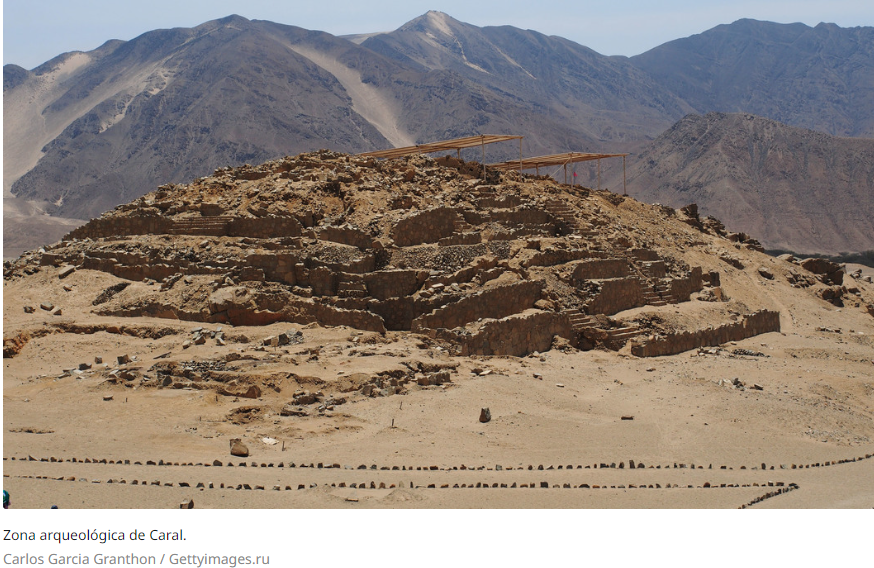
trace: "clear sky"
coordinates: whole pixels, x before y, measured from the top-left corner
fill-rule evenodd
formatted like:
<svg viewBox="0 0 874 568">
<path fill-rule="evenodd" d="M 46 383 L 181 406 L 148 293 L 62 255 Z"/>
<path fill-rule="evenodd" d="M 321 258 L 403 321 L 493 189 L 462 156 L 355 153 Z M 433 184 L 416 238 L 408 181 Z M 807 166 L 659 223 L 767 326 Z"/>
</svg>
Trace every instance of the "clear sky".
<svg viewBox="0 0 874 568">
<path fill-rule="evenodd" d="M 479 26 L 508 25 L 567 38 L 605 55 L 635 55 L 671 40 L 696 34 L 718 25 L 745 18 L 787 23 L 801 22 L 813 26 L 821 22 L 835 23 L 843 27 L 874 26 L 874 0 L 696 0 L 625 1 L 550 0 L 546 1 L 438 0 L 420 1 L 354 0 L 152 0 L 125 2 L 117 0 L 4 0 L 3 5 L 3 63 L 15 63 L 29 70 L 63 52 L 94 49 L 109 39 L 128 40 L 153 29 L 192 26 L 232 14 L 324 31 L 337 35 L 389 31 L 432 9 L 444 12 L 458 20 Z"/>
</svg>

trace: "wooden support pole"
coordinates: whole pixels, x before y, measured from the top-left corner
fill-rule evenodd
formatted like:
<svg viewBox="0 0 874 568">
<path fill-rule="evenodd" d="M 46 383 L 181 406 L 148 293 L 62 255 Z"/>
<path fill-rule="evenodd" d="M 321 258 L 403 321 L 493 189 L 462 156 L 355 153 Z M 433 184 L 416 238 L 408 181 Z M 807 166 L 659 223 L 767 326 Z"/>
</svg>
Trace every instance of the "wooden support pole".
<svg viewBox="0 0 874 568">
<path fill-rule="evenodd" d="M 623 163 L 623 185 L 624 195 L 627 195 L 626 176 L 626 156 L 622 155 Z"/>
<path fill-rule="evenodd" d="M 522 173 L 522 165 L 523 161 L 522 146 L 522 139 L 520 136 L 519 141 L 519 150 L 520 164 L 520 168 L 519 172 L 521 176 Z"/>
<path fill-rule="evenodd" d="M 481 137 L 482 158 L 483 180 L 486 181 L 486 176 L 485 155 L 485 151 L 484 136 Z"/>
<path fill-rule="evenodd" d="M 597 161 L 597 185 L 599 192 L 601 189 L 601 161 L 600 157 Z"/>
<path fill-rule="evenodd" d="M 567 162 L 565 162 L 564 166 L 563 164 L 564 174 L 564 183 L 566 186 L 567 182 Z"/>
</svg>

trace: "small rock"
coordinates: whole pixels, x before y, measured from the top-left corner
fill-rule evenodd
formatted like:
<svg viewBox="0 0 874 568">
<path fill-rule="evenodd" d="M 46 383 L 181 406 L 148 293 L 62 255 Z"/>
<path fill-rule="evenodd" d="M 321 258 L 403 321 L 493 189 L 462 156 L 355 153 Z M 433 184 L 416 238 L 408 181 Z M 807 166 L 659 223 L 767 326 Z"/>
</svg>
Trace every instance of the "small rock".
<svg viewBox="0 0 874 568">
<path fill-rule="evenodd" d="M 479 420 L 482 423 L 486 423 L 490 421 L 491 420 L 491 416 L 490 409 L 488 408 L 482 408 Z"/>
<path fill-rule="evenodd" d="M 634 416 L 632 415 L 623 415 L 625 416 L 621 416 L 621 420 L 626 421 L 630 421 L 634 420 Z"/>
<path fill-rule="evenodd" d="M 24 306 L 24 308 L 23 308 L 25 313 L 33 313 L 35 312 L 35 308 L 31 306 Z"/>
<path fill-rule="evenodd" d="M 59 279 L 63 279 L 65 278 L 74 272 L 75 272 L 76 268 L 73 266 L 65 266 L 60 269 L 59 274 Z"/>
<path fill-rule="evenodd" d="M 194 503 L 193 499 L 185 499 L 180 505 L 180 509 L 193 509 L 194 507 Z"/>
<path fill-rule="evenodd" d="M 249 457 L 249 449 L 242 442 L 240 438 L 235 438 L 230 440 L 230 451 L 231 455 L 239 457 Z"/>
</svg>

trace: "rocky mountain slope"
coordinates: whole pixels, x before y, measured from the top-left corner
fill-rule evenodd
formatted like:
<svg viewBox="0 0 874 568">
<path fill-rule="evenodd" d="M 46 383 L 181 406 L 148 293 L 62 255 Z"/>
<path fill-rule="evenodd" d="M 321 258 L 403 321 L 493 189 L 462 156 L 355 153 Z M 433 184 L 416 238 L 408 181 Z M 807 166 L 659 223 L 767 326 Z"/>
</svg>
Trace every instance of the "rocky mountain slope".
<svg viewBox="0 0 874 568">
<path fill-rule="evenodd" d="M 627 174 L 629 193 L 644 201 L 679 207 L 697 202 L 702 213 L 715 216 L 735 229 L 756 236 L 767 248 L 833 253 L 874 248 L 874 140 L 834 137 L 745 114 L 710 113 L 704 116 L 692 115 L 686 117 L 647 146 L 630 162 Z M 621 173 L 615 173 L 610 182 L 614 188 L 621 183 Z"/>
<path fill-rule="evenodd" d="M 819 131 L 833 135 L 874 138 L 874 32 L 874 27 L 841 28 L 833 24 L 822 23 L 812 28 L 803 24 L 781 24 L 744 19 L 728 25 L 721 25 L 700 34 L 666 43 L 631 59 L 631 63 L 698 112 L 743 112 L 758 115 L 791 125 Z"/>
<path fill-rule="evenodd" d="M 523 153 L 532 155 L 557 152 L 635 150 L 691 111 L 738 109 L 843 135 L 870 136 L 871 77 L 870 28 L 846 29 L 742 21 L 671 43 L 634 58 L 606 57 L 567 40 L 507 26 L 479 28 L 432 11 L 391 32 L 348 40 L 295 27 L 231 16 L 189 29 L 156 30 L 127 42 L 110 41 L 94 51 L 64 54 L 31 71 L 10 64 L 4 67 L 4 214 L 11 220 L 4 243 L 7 257 L 57 237 L 62 230 L 142 194 L 161 183 L 190 181 L 224 165 L 239 165 L 326 147 L 355 152 L 483 133 L 525 134 Z M 496 150 L 489 161 L 515 157 L 515 151 Z"/>
<path fill-rule="evenodd" d="M 65 54 L 30 72 L 7 65 L 4 100 L 5 118 L 4 183 L 18 198 L 43 202 L 53 215 L 89 218 L 160 183 L 190 180 L 229 163 L 236 165 L 328 146 L 348 151 L 362 151 L 489 131 L 531 129 L 542 123 L 550 134 L 532 148 L 540 151 L 565 139 L 583 143 L 585 136 L 502 95 L 445 72 L 421 73 L 344 40 L 319 32 L 232 16 L 193 28 L 152 31 L 128 42 L 110 42 L 93 52 Z"/>
<path fill-rule="evenodd" d="M 441 12 L 431 11 L 392 32 L 370 36 L 361 45 L 382 55 L 423 70 L 447 71 L 510 97 L 529 108 L 547 116 L 558 117 L 586 137 L 605 143 L 637 140 L 658 134 L 678 117 L 690 112 L 692 108 L 623 57 L 607 57 L 566 39 L 508 26 L 480 27 L 460 22 Z M 540 127 L 530 135 L 542 137 L 548 133 Z"/>
</svg>

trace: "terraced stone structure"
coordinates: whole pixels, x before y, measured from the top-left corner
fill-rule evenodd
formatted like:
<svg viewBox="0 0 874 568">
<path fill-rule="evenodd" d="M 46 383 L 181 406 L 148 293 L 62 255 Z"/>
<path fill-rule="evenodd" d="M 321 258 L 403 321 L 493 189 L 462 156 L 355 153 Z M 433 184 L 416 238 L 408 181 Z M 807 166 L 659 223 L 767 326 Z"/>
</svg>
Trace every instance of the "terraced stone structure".
<svg viewBox="0 0 874 568">
<path fill-rule="evenodd" d="M 264 325 L 279 321 L 349 327 L 378 332 L 409 330 L 446 342 L 453 354 L 518 355 L 549 349 L 557 337 L 584 349 L 602 344 L 617 349 L 641 331 L 605 317 L 633 307 L 684 302 L 716 277 L 653 250 L 645 229 L 623 226 L 617 211 L 625 199 L 612 193 L 558 184 L 548 178 L 488 171 L 485 180 L 470 174 L 482 171 L 451 158 L 414 157 L 385 161 L 323 151 L 272 161 L 256 167 L 225 168 L 187 185 L 166 185 L 75 230 L 40 256 L 42 265 L 68 265 L 107 272 L 124 279 L 162 282 L 147 296 L 129 297 L 122 291 L 93 308 L 100 315 L 167 318 L 236 325 Z"/>
</svg>

